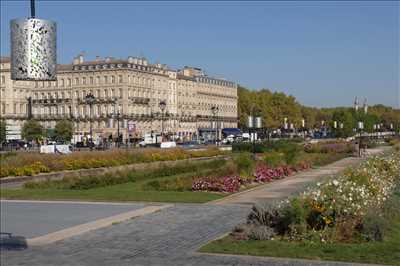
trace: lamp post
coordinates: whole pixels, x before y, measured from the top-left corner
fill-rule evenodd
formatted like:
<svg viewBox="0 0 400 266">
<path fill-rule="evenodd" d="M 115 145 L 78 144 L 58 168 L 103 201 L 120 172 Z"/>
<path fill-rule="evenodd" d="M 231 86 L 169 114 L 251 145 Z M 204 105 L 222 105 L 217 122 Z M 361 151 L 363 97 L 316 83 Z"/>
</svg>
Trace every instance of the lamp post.
<svg viewBox="0 0 400 266">
<path fill-rule="evenodd" d="M 359 144 L 358 142 L 359 150 L 359 157 L 361 157 L 361 145 L 362 135 L 362 131 L 364 128 L 364 123 L 361 121 L 358 122 L 359 138 Z"/>
<path fill-rule="evenodd" d="M 159 106 L 161 110 L 162 114 L 161 125 L 161 143 L 164 139 L 164 112 L 166 108 L 166 102 L 167 101 L 164 100 L 160 101 Z"/>
<path fill-rule="evenodd" d="M 89 117 L 90 135 L 90 150 L 94 149 L 93 148 L 93 140 L 92 123 L 92 107 L 96 100 L 95 96 L 91 93 L 90 93 L 85 96 L 85 102 L 88 106 L 89 104 Z"/>
<path fill-rule="evenodd" d="M 283 133 L 288 133 L 286 132 L 288 129 L 288 123 L 287 122 L 288 118 L 286 116 L 284 119 L 284 128 L 285 132 Z"/>
<path fill-rule="evenodd" d="M 248 125 L 250 136 L 251 139 L 251 130 L 253 134 L 252 140 L 253 156 L 254 161 L 256 158 L 255 142 L 256 138 L 256 130 L 261 128 L 262 126 L 261 117 L 255 117 L 254 115 L 250 115 L 249 117 L 248 115 Z"/>
<path fill-rule="evenodd" d="M 217 117 L 219 109 L 218 106 L 213 106 L 212 105 L 211 110 L 213 117 L 213 119 L 215 123 L 215 144 L 218 145 L 218 140 L 219 136 L 217 135 L 219 135 L 218 128 L 218 124 Z"/>
<path fill-rule="evenodd" d="M 119 149 L 120 145 L 120 121 L 119 123 L 120 117 L 120 111 L 119 106 L 118 104 L 118 108 L 116 108 L 117 102 L 115 99 L 114 104 L 114 117 L 116 117 L 117 123 L 117 146 Z"/>
</svg>

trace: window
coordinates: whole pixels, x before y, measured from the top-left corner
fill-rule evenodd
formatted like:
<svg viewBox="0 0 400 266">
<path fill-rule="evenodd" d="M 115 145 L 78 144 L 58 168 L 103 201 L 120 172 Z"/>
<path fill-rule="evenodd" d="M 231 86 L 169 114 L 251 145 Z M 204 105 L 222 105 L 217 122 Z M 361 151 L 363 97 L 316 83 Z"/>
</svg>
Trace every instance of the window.
<svg viewBox="0 0 400 266">
<path fill-rule="evenodd" d="M 86 77 L 83 77 L 82 80 L 82 82 L 85 86 L 86 82 Z"/>
<path fill-rule="evenodd" d="M 90 84 L 93 84 L 93 77 L 90 77 Z"/>
<path fill-rule="evenodd" d="M 115 83 L 115 77 L 113 76 L 111 76 L 111 83 Z"/>
<path fill-rule="evenodd" d="M 122 98 L 123 96 L 123 92 L 121 87 L 119 90 L 119 97 Z"/>
<path fill-rule="evenodd" d="M 119 75 L 119 83 L 122 83 L 123 82 L 123 78 L 122 75 Z"/>
<path fill-rule="evenodd" d="M 67 86 L 71 86 L 71 79 L 69 77 L 67 80 Z"/>
<path fill-rule="evenodd" d="M 4 84 L 5 82 L 5 76 L 1 76 L 1 83 Z"/>
<path fill-rule="evenodd" d="M 108 77 L 106 76 L 104 76 L 104 83 L 108 83 Z"/>
<path fill-rule="evenodd" d="M 75 78 L 75 85 L 78 85 L 79 83 L 79 78 Z"/>
<path fill-rule="evenodd" d="M 100 77 L 98 75 L 96 78 L 96 83 L 99 84 L 100 84 Z"/>
</svg>

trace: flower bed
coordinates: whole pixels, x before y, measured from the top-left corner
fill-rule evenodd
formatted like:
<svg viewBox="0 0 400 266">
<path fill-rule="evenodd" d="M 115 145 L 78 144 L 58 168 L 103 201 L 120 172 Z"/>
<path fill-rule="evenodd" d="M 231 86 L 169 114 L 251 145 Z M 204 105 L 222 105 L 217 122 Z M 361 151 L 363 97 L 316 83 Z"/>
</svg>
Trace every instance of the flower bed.
<svg viewBox="0 0 400 266">
<path fill-rule="evenodd" d="M 230 175 L 210 177 L 203 177 L 197 178 L 193 181 L 192 190 L 195 191 L 209 191 L 226 192 L 231 193 L 239 191 L 241 187 L 249 184 L 256 183 L 265 183 L 270 182 L 277 179 L 281 179 L 285 177 L 289 176 L 296 172 L 310 168 L 310 165 L 306 163 L 301 163 L 294 166 L 287 166 L 287 165 L 275 167 L 268 167 L 266 164 L 259 162 L 255 168 L 253 175 L 249 177 L 241 177 L 237 175 Z"/>
<path fill-rule="evenodd" d="M 172 161 L 193 158 L 214 156 L 226 153 L 214 148 L 200 151 L 188 151 L 180 149 L 175 149 L 161 150 L 157 149 L 135 150 L 118 150 L 106 151 L 84 152 L 78 152 L 67 155 L 27 153 L 23 153 L 7 158 L 2 159 L 0 171 L 0 177 L 14 176 L 34 175 L 40 173 L 67 170 L 73 170 L 116 166 L 136 163 L 140 163 L 160 161 Z"/>
<path fill-rule="evenodd" d="M 318 183 L 316 187 L 310 189 L 299 196 L 275 205 L 255 206 L 249 216 L 247 223 L 238 227 L 234 233 L 239 239 L 251 239 L 266 240 L 277 237 L 289 241 L 306 241 L 328 243 L 345 242 L 343 243 L 376 240 L 382 240 L 386 229 L 385 224 L 395 216 L 400 217 L 400 212 L 398 205 L 400 201 L 400 154 L 396 153 L 386 157 L 375 157 L 368 160 L 356 169 L 350 169 L 340 176 L 323 183 Z"/>
</svg>

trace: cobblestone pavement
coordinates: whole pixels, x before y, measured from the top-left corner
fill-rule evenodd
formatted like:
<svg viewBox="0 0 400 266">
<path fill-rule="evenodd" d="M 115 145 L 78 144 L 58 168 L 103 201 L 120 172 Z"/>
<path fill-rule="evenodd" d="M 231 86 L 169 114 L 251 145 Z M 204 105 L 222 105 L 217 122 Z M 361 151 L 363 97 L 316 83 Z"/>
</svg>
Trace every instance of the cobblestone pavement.
<svg viewBox="0 0 400 266">
<path fill-rule="evenodd" d="M 2 266 L 11 265 L 26 265 L 39 266 L 55 265 L 59 266 L 68 265 L 88 265 L 103 266 L 116 265 L 168 265 L 172 266 L 181 265 L 309 265 L 344 265 L 340 263 L 331 263 L 314 261 L 252 257 L 248 256 L 206 255 L 194 252 L 203 244 L 218 237 L 232 229 L 235 225 L 243 221 L 249 210 L 249 206 L 228 205 L 222 206 L 198 205 L 190 205 L 180 204 L 173 207 L 151 214 L 108 227 L 80 235 L 48 246 L 34 247 L 24 251 L 3 251 L 0 257 Z"/>
<path fill-rule="evenodd" d="M 32 247 L 24 251 L 3 251 L 0 257 L 2 266 L 9 265 L 36 265 L 40 266 L 53 265 L 93 265 L 97 266 L 114 265 L 242 265 L 352 265 L 341 263 L 271 258 L 263 258 L 246 256 L 212 255 L 195 253 L 199 247 L 212 240 L 228 232 L 236 225 L 244 221 L 251 205 L 226 204 L 222 205 L 210 204 L 176 204 L 175 206 L 150 214 L 64 240 L 48 246 Z"/>
</svg>

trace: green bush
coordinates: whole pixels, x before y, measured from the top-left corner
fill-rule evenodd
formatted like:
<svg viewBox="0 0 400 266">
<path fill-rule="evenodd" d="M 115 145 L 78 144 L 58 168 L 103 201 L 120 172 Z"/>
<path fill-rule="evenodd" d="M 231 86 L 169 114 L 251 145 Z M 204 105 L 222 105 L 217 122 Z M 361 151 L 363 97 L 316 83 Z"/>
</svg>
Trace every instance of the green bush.
<svg viewBox="0 0 400 266">
<path fill-rule="evenodd" d="M 284 164 L 285 162 L 283 153 L 278 152 L 274 151 L 272 151 L 264 153 L 263 159 L 267 166 L 272 168 L 277 167 Z"/>
<path fill-rule="evenodd" d="M 254 161 L 251 156 L 251 154 L 246 152 L 243 152 L 235 156 L 234 157 L 234 162 L 237 168 L 238 173 L 241 175 L 245 176 L 249 176 L 253 174 L 254 166 L 255 165 Z"/>
<path fill-rule="evenodd" d="M 286 164 L 291 165 L 295 164 L 296 163 L 301 151 L 302 151 L 301 147 L 299 145 L 295 144 L 289 144 L 289 143 L 284 146 L 281 147 L 280 151 L 282 151 L 284 155 L 283 156 L 286 163 Z"/>
<path fill-rule="evenodd" d="M 256 153 L 263 153 L 268 148 L 262 143 L 258 143 L 258 142 L 254 144 L 250 142 L 242 142 L 240 143 L 236 143 L 232 144 L 232 151 L 237 152 L 253 152 L 253 148 Z"/>
</svg>

